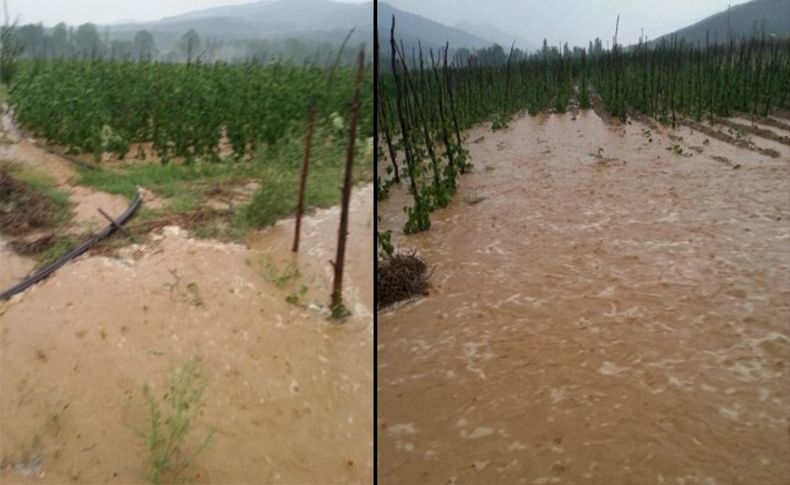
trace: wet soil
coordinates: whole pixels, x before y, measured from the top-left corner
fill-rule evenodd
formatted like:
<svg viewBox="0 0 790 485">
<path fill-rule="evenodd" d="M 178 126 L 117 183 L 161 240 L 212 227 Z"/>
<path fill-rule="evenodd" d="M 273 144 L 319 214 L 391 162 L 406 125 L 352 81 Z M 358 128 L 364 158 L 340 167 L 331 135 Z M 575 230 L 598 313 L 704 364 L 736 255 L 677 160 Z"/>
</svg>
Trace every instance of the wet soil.
<svg viewBox="0 0 790 485">
<path fill-rule="evenodd" d="M 612 128 L 590 110 L 573 119 L 571 114 L 511 120 L 508 129 L 492 133 L 483 126 L 467 133 L 475 172 L 461 177 L 458 194 L 448 208 L 433 213 L 430 231 L 407 237 L 402 232 L 409 197 L 401 187 L 393 187 L 389 200 L 379 203 L 380 230 L 390 229 L 399 248 L 418 251 L 434 268 L 431 294 L 378 313 L 378 478 L 382 484 L 453 483 L 702 483 L 785 484 L 790 482 L 790 168 L 790 147 L 754 136 L 752 142 L 763 151 L 777 150 L 778 157 L 733 145 L 686 126 L 674 131 L 634 121 Z"/>
<path fill-rule="evenodd" d="M 251 235 L 245 245 L 192 239 L 186 230 L 166 223 L 194 222 L 194 218 L 141 221 L 144 232 L 153 232 L 145 242 L 82 256 L 36 286 L 0 305 L 0 483 L 145 483 L 149 465 L 143 440 L 135 432 L 148 424 L 141 386 L 149 382 L 160 397 L 173 370 L 195 355 L 202 355 L 208 381 L 206 414 L 194 424 L 193 447 L 211 429 L 216 431 L 211 445 L 197 457 L 186 478 L 196 483 L 371 483 L 373 478 L 372 233 L 372 187 L 367 186 L 353 190 L 343 298 L 352 315 L 340 325 L 327 319 L 339 208 L 319 210 L 303 219 L 301 250 L 296 256 L 290 250 L 294 221 L 284 220 L 265 231 Z M 75 172 L 68 161 L 16 136 L 5 118 L 7 142 L 0 146 L 0 158 L 52 176 L 76 204 L 70 229 L 81 233 L 106 225 L 97 207 L 114 216 L 126 209 L 128 200 L 69 183 Z M 22 279 L 33 267 L 32 260 L 12 252 L 9 242 L 0 238 L 0 287 L 6 288 Z M 248 184 L 216 198 L 237 203 L 258 187 Z M 160 200 L 145 190 L 144 205 L 154 208 Z M 193 217 L 214 217 L 219 208 L 206 210 Z"/>
<path fill-rule="evenodd" d="M 0 272 L 0 287 L 4 290 L 16 284 L 23 279 L 33 270 L 34 264 L 33 259 L 18 255 L 8 242 L 1 234 L 0 236 L 0 264 L 3 268 Z"/>
<path fill-rule="evenodd" d="M 354 191 L 344 296 L 353 314 L 342 325 L 328 321 L 325 308 L 331 284 L 328 259 L 333 259 L 339 210 L 325 209 L 305 219 L 301 253 L 290 254 L 291 221 L 282 221 L 269 230 L 251 237 L 249 246 L 196 240 L 177 227 L 166 227 L 148 243 L 120 249 L 120 258 L 82 257 L 32 289 L 0 305 L 0 455 L 5 467 L 0 473 L 1 483 L 25 482 L 24 472 L 40 477 L 36 483 L 143 483 L 147 469 L 145 447 L 133 430 L 145 425 L 145 409 L 141 389 L 146 382 L 161 390 L 172 370 L 194 355 L 202 355 L 209 382 L 205 415 L 194 425 L 196 441 L 212 428 L 217 431 L 212 445 L 198 457 L 188 476 L 195 483 L 370 483 L 372 479 L 372 261 L 372 187 Z M 277 279 L 291 263 L 299 273 L 284 282 Z M 287 302 L 290 293 L 303 284 L 308 290 L 295 301 Z"/>
<path fill-rule="evenodd" d="M 73 235 L 80 235 L 105 226 L 108 222 L 98 211 L 99 207 L 115 218 L 128 207 L 129 203 L 124 197 L 94 190 L 86 187 L 72 185 L 70 181 L 76 174 L 75 170 L 68 160 L 44 150 L 28 139 L 20 137 L 9 115 L 5 112 L 0 119 L 3 128 L 3 132 L 10 142 L 0 145 L 0 159 L 35 171 L 48 176 L 55 180 L 58 188 L 68 192 L 71 201 L 74 205 L 74 218 L 68 232 Z"/>
</svg>

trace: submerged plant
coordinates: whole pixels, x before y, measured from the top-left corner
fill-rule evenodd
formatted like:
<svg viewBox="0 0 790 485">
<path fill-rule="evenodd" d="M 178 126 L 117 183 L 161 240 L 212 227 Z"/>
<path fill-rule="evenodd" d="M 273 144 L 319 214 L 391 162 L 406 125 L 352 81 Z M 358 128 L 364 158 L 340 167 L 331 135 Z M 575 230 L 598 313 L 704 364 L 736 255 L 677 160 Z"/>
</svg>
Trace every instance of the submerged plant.
<svg viewBox="0 0 790 485">
<path fill-rule="evenodd" d="M 151 386 L 147 384 L 143 386 L 143 396 L 146 403 L 148 415 L 146 429 L 140 433 L 144 439 L 145 447 L 149 455 L 149 469 L 147 477 L 151 483 L 158 484 L 163 482 L 174 483 L 182 483 L 185 479 L 184 475 L 196 457 L 208 447 L 214 435 L 213 428 L 198 444 L 190 444 L 189 439 L 195 420 L 203 415 L 205 404 L 204 393 L 207 383 L 203 375 L 202 359 L 194 356 L 172 374 L 167 391 L 158 399 Z"/>
</svg>

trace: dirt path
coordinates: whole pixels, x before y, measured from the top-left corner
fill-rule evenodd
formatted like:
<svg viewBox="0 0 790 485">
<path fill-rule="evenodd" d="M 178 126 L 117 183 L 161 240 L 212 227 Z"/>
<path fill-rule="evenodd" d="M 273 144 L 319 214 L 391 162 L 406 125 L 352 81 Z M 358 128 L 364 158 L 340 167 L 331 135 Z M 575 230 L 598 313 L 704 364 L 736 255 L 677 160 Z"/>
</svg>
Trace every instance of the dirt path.
<svg viewBox="0 0 790 485">
<path fill-rule="evenodd" d="M 27 139 L 20 137 L 14 126 L 13 122 L 7 113 L 3 113 L 0 119 L 3 135 L 8 143 L 0 143 L 0 161 L 7 161 L 23 167 L 29 168 L 54 179 L 60 188 L 69 193 L 70 199 L 74 204 L 74 216 L 69 232 L 75 235 L 83 235 L 106 225 L 107 221 L 98 211 L 99 207 L 114 217 L 120 214 L 128 207 L 129 203 L 124 197 L 95 190 L 88 187 L 72 185 L 71 179 L 77 174 L 71 164 L 62 158 L 44 151 Z"/>
<path fill-rule="evenodd" d="M 447 209 L 433 213 L 430 232 L 402 237 L 404 192 L 398 188 L 378 209 L 402 248 L 417 248 L 435 268 L 432 295 L 380 313 L 378 323 L 379 480 L 382 484 L 453 483 L 701 483 L 786 484 L 790 479 L 790 339 L 790 149 L 758 138 L 753 142 L 783 150 L 777 159 L 739 148 L 685 128 L 674 133 L 633 123 L 613 131 L 589 110 L 572 122 L 569 115 L 513 120 L 509 129 L 494 134 L 482 127 L 468 134 L 475 173 L 462 177 L 459 193 Z"/>
<path fill-rule="evenodd" d="M 16 284 L 23 279 L 32 271 L 34 264 L 32 259 L 17 255 L 8 245 L 0 234 L 0 264 L 4 268 L 0 272 L 0 289 L 4 290 Z"/>
</svg>

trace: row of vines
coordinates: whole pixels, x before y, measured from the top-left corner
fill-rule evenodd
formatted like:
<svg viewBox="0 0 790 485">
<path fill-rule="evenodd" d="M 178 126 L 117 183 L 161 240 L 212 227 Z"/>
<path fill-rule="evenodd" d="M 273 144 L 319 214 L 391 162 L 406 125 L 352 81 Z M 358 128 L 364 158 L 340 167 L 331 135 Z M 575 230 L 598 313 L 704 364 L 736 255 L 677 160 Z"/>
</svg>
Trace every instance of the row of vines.
<svg viewBox="0 0 790 485">
<path fill-rule="evenodd" d="M 682 40 L 663 41 L 652 49 L 642 46 L 626 52 L 619 45 L 602 55 L 589 65 L 589 76 L 611 114 L 624 118 L 631 109 L 656 118 L 662 122 L 675 124 L 680 116 L 700 120 L 706 117 L 725 117 L 740 112 L 765 116 L 777 110 L 790 110 L 790 97 L 787 86 L 790 86 L 790 39 L 762 38 L 746 39 L 724 45 L 703 45 L 687 44 Z"/>
<path fill-rule="evenodd" d="M 407 234 L 427 230 L 430 226 L 429 212 L 448 204 L 454 193 L 458 175 L 470 167 L 461 132 L 481 122 L 492 122 L 492 129 L 504 128 L 512 116 L 525 110 L 534 115 L 549 109 L 563 113 L 572 102 L 583 109 L 590 108 L 596 98 L 612 116 L 624 119 L 629 112 L 638 112 L 672 125 L 686 118 L 697 120 L 729 116 L 738 112 L 764 116 L 773 112 L 790 110 L 790 39 L 753 38 L 722 45 L 689 45 L 678 39 L 666 40 L 654 45 L 642 44 L 626 49 L 614 42 L 615 48 L 593 52 L 577 48 L 572 51 L 544 50 L 528 56 L 513 56 L 513 49 L 498 62 L 484 62 L 473 54 L 461 62 L 448 63 L 448 46 L 436 52 L 418 47 L 408 55 L 396 37 L 394 19 L 389 40 L 389 59 L 379 64 L 377 111 L 380 159 L 387 159 L 385 179 L 377 178 L 377 198 L 386 198 L 391 185 L 402 182 L 404 168 L 413 204 L 404 208 L 408 216 L 404 230 Z M 390 252 L 389 234 L 379 234 L 379 246 Z"/>
<path fill-rule="evenodd" d="M 24 61 L 10 88 L 10 103 L 20 126 L 51 143 L 65 146 L 71 153 L 84 152 L 99 155 L 108 152 L 122 158 L 128 153 L 132 144 L 150 143 L 155 156 L 166 162 L 177 156 L 189 161 L 199 157 L 218 160 L 223 139 L 228 141 L 235 160 L 253 154 L 258 146 L 275 144 L 293 129 L 302 130 L 309 107 L 315 106 L 317 119 L 331 123 L 332 114 L 346 112 L 353 93 L 354 72 L 351 68 L 339 67 L 332 71 L 323 68 L 282 63 L 263 67 L 255 64 L 178 64 L 105 60 L 79 61 Z M 363 85 L 360 133 L 372 133 L 373 94 L 371 69 L 366 69 Z"/>
</svg>

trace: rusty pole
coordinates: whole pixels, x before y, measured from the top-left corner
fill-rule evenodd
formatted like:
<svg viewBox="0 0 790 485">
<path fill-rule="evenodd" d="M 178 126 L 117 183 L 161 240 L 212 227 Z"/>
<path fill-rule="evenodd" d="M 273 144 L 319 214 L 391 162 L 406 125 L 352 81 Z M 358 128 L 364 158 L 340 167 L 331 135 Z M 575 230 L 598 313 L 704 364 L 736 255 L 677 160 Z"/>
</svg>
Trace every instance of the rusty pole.
<svg viewBox="0 0 790 485">
<path fill-rule="evenodd" d="M 364 47 L 359 51 L 354 95 L 352 105 L 352 111 L 349 129 L 349 139 L 346 162 L 344 182 L 342 190 L 342 198 L 341 213 L 338 234 L 338 239 L 336 259 L 333 263 L 334 271 L 333 290 L 331 296 L 331 306 L 333 317 L 340 318 L 347 316 L 348 312 L 342 302 L 342 284 L 345 254 L 346 241 L 348 233 L 348 211 L 351 193 L 352 177 L 352 168 L 354 157 L 357 126 L 360 109 L 360 95 L 361 85 L 364 69 Z"/>
</svg>

